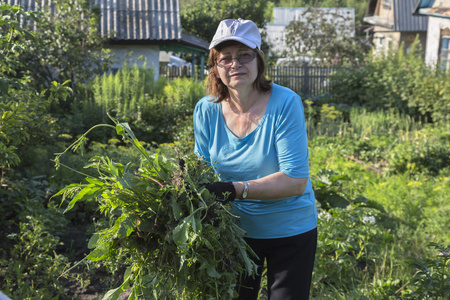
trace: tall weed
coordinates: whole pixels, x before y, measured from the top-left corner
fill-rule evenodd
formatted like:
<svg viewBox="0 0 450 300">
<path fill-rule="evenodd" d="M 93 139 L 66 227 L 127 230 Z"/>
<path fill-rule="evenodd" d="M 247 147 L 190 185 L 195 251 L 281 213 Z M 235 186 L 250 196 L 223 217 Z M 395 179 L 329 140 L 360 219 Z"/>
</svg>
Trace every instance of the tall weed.
<svg viewBox="0 0 450 300">
<path fill-rule="evenodd" d="M 116 118 L 129 123 L 133 128 L 137 136 L 149 143 L 169 143 L 173 141 L 179 126 L 192 115 L 196 103 L 205 93 L 205 85 L 192 79 L 184 78 L 178 78 L 170 82 L 162 76 L 154 83 L 152 69 L 139 68 L 135 64 L 131 69 L 127 64 L 115 74 L 111 74 L 98 77 L 92 82 L 93 98 L 92 104 L 86 107 L 100 107 L 102 117 L 97 124 L 109 122 L 108 113 Z"/>
<path fill-rule="evenodd" d="M 92 85 L 94 96 L 94 102 L 101 106 L 104 111 L 109 111 L 114 110 L 117 115 L 122 118 L 127 117 L 131 115 L 137 118 L 141 107 L 146 104 L 147 99 L 156 96 L 160 96 L 162 91 L 163 86 L 167 83 L 162 76 L 158 81 L 154 82 L 154 69 L 146 69 L 146 63 L 143 68 L 139 68 L 136 63 L 131 69 L 125 61 L 123 67 L 116 74 L 111 73 L 108 75 L 99 76 L 95 78 Z"/>
</svg>

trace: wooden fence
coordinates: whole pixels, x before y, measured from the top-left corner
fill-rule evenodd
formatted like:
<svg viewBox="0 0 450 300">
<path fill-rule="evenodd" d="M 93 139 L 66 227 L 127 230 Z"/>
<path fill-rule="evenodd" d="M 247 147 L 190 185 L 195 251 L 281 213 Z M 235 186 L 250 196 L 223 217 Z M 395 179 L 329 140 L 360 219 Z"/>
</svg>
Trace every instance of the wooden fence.
<svg viewBox="0 0 450 300">
<path fill-rule="evenodd" d="M 310 65 L 306 63 L 301 66 L 291 67 L 286 67 L 268 66 L 266 70 L 266 75 L 275 83 L 288 87 L 303 96 L 303 95 L 314 96 L 329 92 L 328 76 L 335 70 L 333 68 L 327 67 L 310 66 Z M 192 69 L 184 67 L 174 67 L 160 66 L 160 76 L 166 77 L 170 80 L 180 77 L 192 77 Z"/>
<path fill-rule="evenodd" d="M 188 66 L 184 66 L 180 67 L 174 66 L 160 65 L 159 72 L 160 76 L 166 77 L 170 80 L 172 80 L 179 77 L 192 77 L 192 67 Z"/>
<path fill-rule="evenodd" d="M 325 67 L 311 66 L 305 63 L 301 66 L 293 67 L 287 67 L 267 66 L 266 75 L 276 83 L 288 87 L 301 95 L 305 95 L 314 96 L 329 92 L 329 82 L 328 77 L 334 70 L 333 68 Z"/>
</svg>

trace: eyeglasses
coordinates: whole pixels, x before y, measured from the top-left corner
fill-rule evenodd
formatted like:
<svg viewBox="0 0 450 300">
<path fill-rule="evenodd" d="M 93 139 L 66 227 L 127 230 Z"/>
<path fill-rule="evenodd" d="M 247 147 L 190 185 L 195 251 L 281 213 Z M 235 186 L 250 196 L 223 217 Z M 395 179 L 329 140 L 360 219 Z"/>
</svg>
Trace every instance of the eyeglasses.
<svg viewBox="0 0 450 300">
<path fill-rule="evenodd" d="M 256 52 L 252 51 L 254 52 L 248 52 L 239 54 L 238 57 L 234 57 L 228 56 L 221 58 L 215 61 L 217 66 L 222 67 L 229 67 L 231 66 L 234 59 L 235 59 L 241 64 L 245 64 L 250 62 L 254 60 L 256 56 Z"/>
</svg>

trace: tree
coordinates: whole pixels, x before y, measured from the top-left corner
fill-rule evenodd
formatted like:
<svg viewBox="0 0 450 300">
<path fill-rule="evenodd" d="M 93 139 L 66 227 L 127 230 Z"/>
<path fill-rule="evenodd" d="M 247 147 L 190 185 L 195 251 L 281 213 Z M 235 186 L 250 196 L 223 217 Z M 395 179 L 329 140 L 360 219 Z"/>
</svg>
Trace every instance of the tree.
<svg viewBox="0 0 450 300">
<path fill-rule="evenodd" d="M 322 1 L 314 0 L 275 0 L 276 6 L 283 7 L 318 7 L 325 8 L 346 7 L 355 9 L 355 21 L 357 25 L 363 24 L 363 18 L 365 14 L 367 8 L 368 2 L 367 0 L 320 0 Z"/>
<path fill-rule="evenodd" d="M 98 6 L 92 5 L 90 0 L 52 0 L 55 7 L 54 13 L 50 12 L 50 8 L 46 6 L 42 7 L 42 12 L 37 23 L 28 23 L 36 26 L 29 28 L 34 30 L 35 39 L 25 41 L 29 50 L 22 57 L 22 61 L 28 70 L 34 74 L 36 87 L 49 87 L 52 81 L 63 82 L 70 80 L 70 84 L 73 89 L 79 84 L 83 84 L 89 81 L 97 74 L 102 74 L 110 68 L 110 52 L 102 49 L 104 42 L 97 30 L 100 18 L 100 11 Z"/>
<path fill-rule="evenodd" d="M 110 51 L 104 47 L 106 41 L 102 38 L 98 29 L 101 15 L 98 5 L 94 5 L 92 0 L 51 0 L 51 10 L 48 5 L 49 1 L 43 1 L 42 6 L 38 8 L 40 12 L 37 16 L 37 20 L 29 20 L 21 25 L 34 34 L 33 39 L 24 39 L 23 44 L 28 48 L 21 56 L 22 70 L 32 75 L 28 84 L 38 91 L 52 87 L 52 82 L 66 82 L 73 92 L 67 98 L 55 100 L 50 103 L 49 114 L 60 122 L 54 126 L 62 126 L 57 131 L 74 136 L 80 132 L 84 132 L 90 125 L 86 125 L 84 116 L 77 114 L 90 95 L 88 83 L 92 81 L 95 76 L 104 74 L 109 68 L 112 61 Z M 37 136 L 38 132 L 35 132 L 35 141 L 44 145 L 55 144 L 56 135 L 41 134 Z M 22 160 L 23 164 L 31 163 L 32 157 L 25 155 Z"/>
<path fill-rule="evenodd" d="M 350 63 L 354 63 L 363 59 L 368 51 L 370 47 L 354 34 L 355 31 L 354 24 L 341 15 L 336 11 L 327 13 L 321 9 L 313 8 L 309 8 L 303 12 L 299 20 L 291 21 L 289 25 L 285 28 L 287 49 L 283 53 L 284 56 L 292 58 L 304 56 L 318 58 L 325 64 L 332 65 Z"/>
<path fill-rule="evenodd" d="M 20 27 L 20 19 L 38 21 L 38 14 L 34 12 L 25 12 L 18 6 L 13 6 L 1 3 L 0 8 L 0 111 L 1 116 L 0 123 L 0 168 L 2 185 L 6 173 L 6 169 L 16 165 L 21 161 L 17 152 L 19 147 L 23 147 L 35 132 L 39 132 L 54 123 L 48 112 L 51 102 L 67 97 L 69 91 L 65 85 L 61 85 L 53 81 L 48 90 L 38 91 L 29 84 L 31 79 L 28 72 L 24 71 L 25 67 L 19 59 L 30 50 L 25 42 L 35 40 L 33 33 Z"/>
<path fill-rule="evenodd" d="M 240 18 L 252 20 L 259 28 L 262 28 L 268 20 L 265 19 L 265 12 L 267 1 L 261 0 L 198 0 L 196 1 L 191 1 L 182 8 L 180 14 L 183 32 L 185 32 L 202 38 L 209 43 L 212 39 L 221 20 L 228 19 L 235 19 Z"/>
</svg>

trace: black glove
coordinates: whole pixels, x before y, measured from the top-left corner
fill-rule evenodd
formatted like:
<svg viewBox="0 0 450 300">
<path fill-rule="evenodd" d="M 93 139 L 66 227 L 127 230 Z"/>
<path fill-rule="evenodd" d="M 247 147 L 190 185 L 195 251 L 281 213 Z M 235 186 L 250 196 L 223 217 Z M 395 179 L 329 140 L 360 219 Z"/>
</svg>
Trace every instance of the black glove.
<svg viewBox="0 0 450 300">
<path fill-rule="evenodd" d="M 232 182 L 217 182 L 208 185 L 205 187 L 211 194 L 215 195 L 215 200 L 220 202 L 224 204 L 228 203 L 230 201 L 234 201 L 236 198 L 236 191 Z"/>
</svg>

